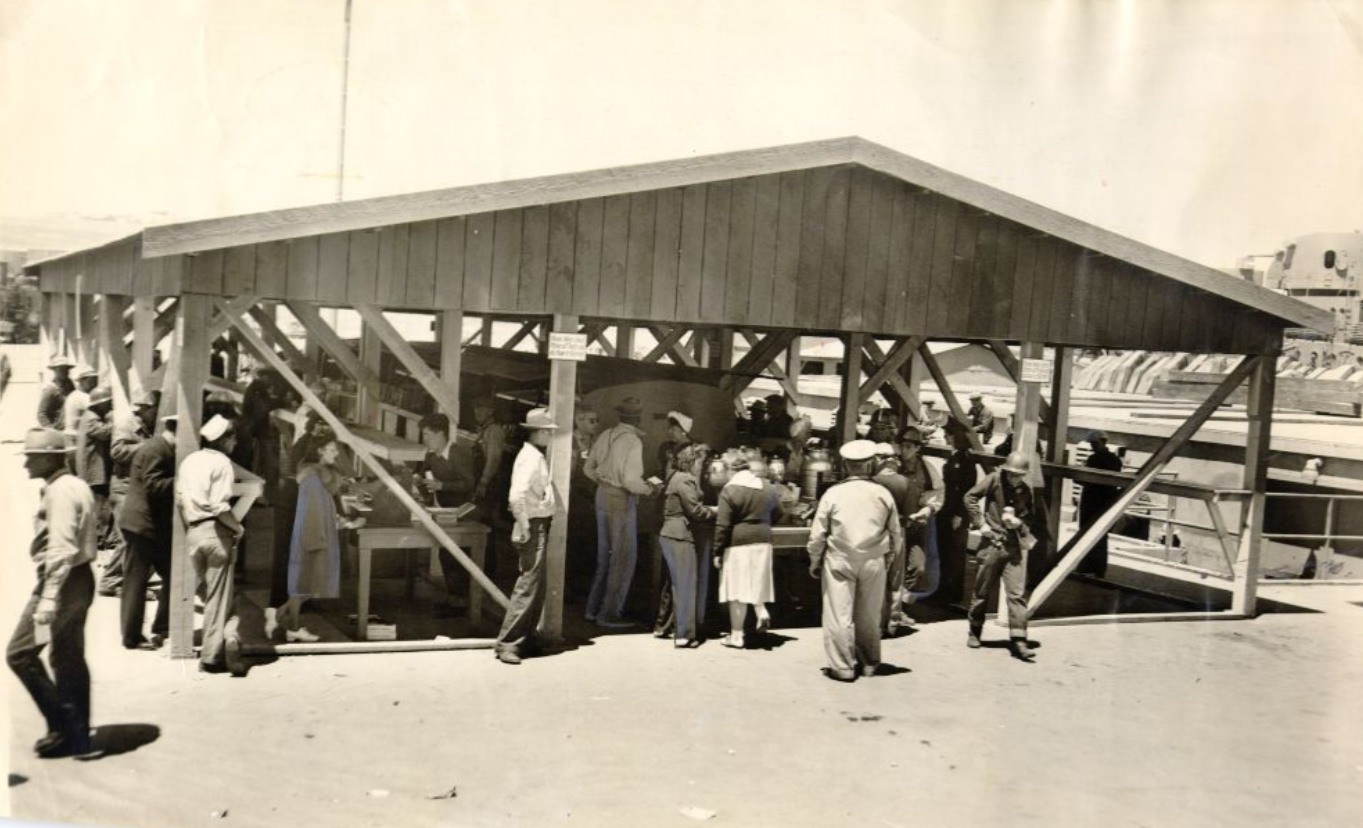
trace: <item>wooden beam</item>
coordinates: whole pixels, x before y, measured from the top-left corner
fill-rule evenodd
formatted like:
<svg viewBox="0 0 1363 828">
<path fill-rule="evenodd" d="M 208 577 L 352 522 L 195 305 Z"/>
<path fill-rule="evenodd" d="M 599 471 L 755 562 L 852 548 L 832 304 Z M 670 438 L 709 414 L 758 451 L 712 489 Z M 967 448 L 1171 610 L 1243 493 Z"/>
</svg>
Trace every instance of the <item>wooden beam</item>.
<svg viewBox="0 0 1363 828">
<path fill-rule="evenodd" d="M 181 297 L 174 330 L 174 344 L 167 374 L 168 393 L 163 394 L 163 412 L 168 402 L 178 416 L 176 431 L 176 469 L 180 468 L 188 455 L 200 448 L 199 433 L 202 423 L 202 391 L 209 374 L 209 347 L 208 330 L 212 299 L 206 296 L 187 294 Z M 170 649 L 173 658 L 193 657 L 194 605 L 197 583 L 186 540 L 187 528 L 177 510 L 173 525 L 171 581 L 168 597 L 170 601 Z"/>
<path fill-rule="evenodd" d="M 256 303 L 247 310 L 249 314 L 261 328 L 262 334 L 262 339 L 284 353 L 285 357 L 291 365 L 301 370 L 305 370 L 307 363 L 306 355 L 279 329 L 271 313 Z M 220 303 L 219 308 L 227 308 L 226 303 Z M 233 325 L 238 320 L 233 316 Z"/>
<path fill-rule="evenodd" d="M 620 323 L 616 325 L 616 334 L 615 349 L 617 357 L 625 359 L 633 359 L 635 329 L 633 325 Z"/>
<path fill-rule="evenodd" d="M 1050 596 L 1059 585 L 1077 566 L 1098 541 L 1109 532 L 1119 518 L 1149 487 L 1169 462 L 1196 434 L 1199 429 L 1225 400 L 1263 361 L 1260 357 L 1246 356 L 1211 394 L 1155 453 L 1150 456 L 1137 472 L 1133 481 L 1101 516 L 1084 530 L 1074 536 L 1062 551 L 1062 557 L 1053 569 L 1034 590 L 1028 604 L 1029 617 Z"/>
<path fill-rule="evenodd" d="M 925 338 L 921 336 L 916 336 L 900 340 L 886 357 L 879 361 L 872 374 L 860 387 L 858 393 L 860 402 L 866 402 L 879 388 L 893 377 L 898 377 L 901 367 L 912 358 L 917 350 L 923 345 Z"/>
<path fill-rule="evenodd" d="M 1029 620 L 1029 626 L 1063 626 L 1126 623 L 1182 622 L 1193 621 L 1223 621 L 1246 620 L 1247 616 L 1231 611 L 1215 612 L 1130 613 L 1124 613 L 1058 618 L 1035 619 Z"/>
<path fill-rule="evenodd" d="M 717 367 L 722 370 L 727 370 L 733 365 L 734 351 L 733 331 L 729 328 L 721 328 L 716 331 L 717 336 L 716 355 L 718 362 Z"/>
<path fill-rule="evenodd" d="M 442 547 L 449 551 L 479 585 L 505 610 L 510 603 L 501 591 L 449 536 L 403 486 L 399 484 L 366 447 L 305 383 L 281 357 L 270 351 L 260 336 L 240 319 L 234 319 L 233 323 L 244 338 L 267 350 L 267 360 L 302 397 L 314 412 L 330 425 L 339 438 L 350 447 L 360 461 L 374 473 Z"/>
<path fill-rule="evenodd" d="M 372 329 L 380 340 L 408 371 L 435 400 L 443 411 L 457 411 L 459 406 L 458 394 L 444 383 L 384 316 L 381 310 L 374 306 L 362 304 L 354 306 L 368 327 Z"/>
<path fill-rule="evenodd" d="M 285 304 L 303 326 L 311 338 L 326 354 L 330 355 L 347 374 L 376 399 L 381 396 L 381 382 L 377 373 L 369 369 L 350 347 L 322 317 L 320 310 L 315 306 L 299 301 L 290 301 Z"/>
<path fill-rule="evenodd" d="M 896 372 L 889 375 L 880 389 L 882 393 L 889 392 L 891 396 L 897 397 L 906 407 L 915 420 L 922 421 L 921 407 L 918 402 L 918 394 L 915 388 L 909 385 L 900 372 Z M 867 359 L 877 364 L 884 362 L 888 357 L 873 337 L 867 336 L 863 342 L 863 351 Z"/>
<path fill-rule="evenodd" d="M 658 341 L 654 348 L 642 357 L 642 361 L 648 363 L 656 362 L 664 355 L 672 356 L 674 360 L 678 359 L 677 354 L 679 350 L 675 347 L 686 334 L 688 330 L 685 326 L 677 325 L 669 328 L 665 326 L 655 326 L 648 328 Z"/>
<path fill-rule="evenodd" d="M 498 347 L 509 350 L 513 349 L 528 337 L 532 335 L 539 323 L 536 321 L 523 322 L 521 326 L 506 342 Z"/>
<path fill-rule="evenodd" d="M 559 427 L 553 434 L 547 453 L 552 484 L 556 497 L 555 514 L 550 526 L 546 552 L 546 600 L 540 623 L 540 635 L 553 642 L 562 639 L 568 524 L 567 508 L 569 504 L 574 445 L 573 440 L 573 424 L 575 409 L 577 369 L 578 363 L 572 360 L 552 360 L 550 377 L 550 407 L 553 420 Z M 553 321 L 554 331 L 571 332 L 577 331 L 577 317 L 556 314 Z"/>
<path fill-rule="evenodd" d="M 841 389 L 838 413 L 838 436 L 840 445 L 857 439 L 857 426 L 859 417 L 860 401 L 859 393 L 862 374 L 862 359 L 866 335 L 861 333 L 850 333 L 845 341 L 846 355 L 841 383 Z"/>
<path fill-rule="evenodd" d="M 720 381 L 720 388 L 736 396 L 749 386 L 752 381 L 763 373 L 796 334 L 790 332 L 778 331 L 768 334 L 760 343 L 756 345 L 736 364 L 725 375 Z"/>
<path fill-rule="evenodd" d="M 1228 571 L 1234 573 L 1236 560 L 1238 556 L 1236 539 L 1231 535 L 1220 507 L 1219 501 L 1213 499 L 1203 501 L 1208 512 L 1209 517 L 1222 548 Z"/>
<path fill-rule="evenodd" d="M 1232 609 L 1247 616 L 1255 616 L 1264 519 L 1274 397 L 1276 359 L 1271 356 L 1260 358 L 1250 382 L 1247 409 L 1248 422 L 1242 486 L 1252 494 L 1242 510 L 1238 554 L 1233 568 Z"/>
<path fill-rule="evenodd" d="M 969 426 L 970 420 L 950 386 L 946 376 L 925 342 L 919 349 L 919 354 L 942 395 L 951 415 L 965 425 Z M 971 429 L 967 429 L 968 438 L 974 451 L 983 451 L 984 448 L 978 434 Z"/>
<path fill-rule="evenodd" d="M 168 335 L 173 331 L 178 310 L 179 298 L 176 297 L 165 307 L 158 310 L 156 306 L 160 301 L 155 298 L 147 298 L 152 310 L 153 318 L 149 337 L 150 347 L 154 348 Z M 135 320 L 133 333 L 125 336 L 125 343 L 131 345 L 133 336 L 140 336 Z"/>
<path fill-rule="evenodd" d="M 1013 422 L 1013 451 L 1025 453 L 1031 460 L 1031 470 L 1027 479 L 1027 484 L 1035 489 L 1044 483 L 1041 472 L 1041 459 L 1036 450 L 1039 437 L 1042 402 L 1040 394 L 1041 383 L 1024 381 L 1019 374 L 1016 380 L 1015 407 Z M 1044 345 L 1038 342 L 1027 342 L 1022 344 L 1023 359 L 1039 360 L 1043 357 Z"/>
<path fill-rule="evenodd" d="M 256 296 L 239 296 L 227 301 L 226 307 L 228 312 L 216 314 L 210 323 L 208 333 L 210 344 L 232 328 L 231 317 L 238 317 L 252 309 L 259 301 Z"/>
<path fill-rule="evenodd" d="M 101 299 L 99 318 L 99 337 L 105 358 L 108 383 L 113 393 L 115 410 L 119 412 L 129 411 L 132 400 L 129 384 L 130 360 L 121 335 L 122 321 L 126 297 L 106 294 Z"/>
<path fill-rule="evenodd" d="M 987 340 L 985 344 L 995 356 L 1015 384 L 1021 382 L 1021 363 L 1004 342 L 997 340 Z M 1048 423 L 1051 419 L 1050 406 L 1045 399 L 1040 399 L 1040 418 Z M 1040 359 L 1044 352 L 1038 352 L 1037 357 L 1026 357 Z"/>
<path fill-rule="evenodd" d="M 460 339 L 463 325 L 463 312 L 459 310 L 447 310 L 438 313 L 438 341 L 440 348 L 440 376 L 443 386 L 449 390 L 452 397 L 457 401 L 460 397 L 462 350 Z M 449 419 L 453 435 L 459 424 L 459 407 L 447 408 L 442 406 L 442 410 Z"/>
<path fill-rule="evenodd" d="M 1073 348 L 1055 347 L 1054 352 L 1054 370 L 1052 380 L 1051 397 L 1052 403 L 1047 420 L 1047 462 L 1067 464 L 1067 440 L 1071 389 L 1073 377 L 1074 355 Z M 1052 538 L 1058 539 L 1063 506 L 1069 495 L 1070 485 L 1065 478 L 1050 478 L 1047 483 L 1047 518 Z"/>
</svg>

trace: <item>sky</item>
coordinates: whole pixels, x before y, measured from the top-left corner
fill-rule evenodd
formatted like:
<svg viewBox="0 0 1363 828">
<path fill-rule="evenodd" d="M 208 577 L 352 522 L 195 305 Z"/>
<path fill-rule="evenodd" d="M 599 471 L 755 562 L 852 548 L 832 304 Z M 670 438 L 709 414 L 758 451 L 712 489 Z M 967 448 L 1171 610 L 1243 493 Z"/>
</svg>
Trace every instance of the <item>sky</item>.
<svg viewBox="0 0 1363 828">
<path fill-rule="evenodd" d="M 1288 238 L 1310 232 L 1363 230 L 1363 0 L 931 0 L 808 2 L 804 0 L 572 0 L 558 1 L 354 0 L 347 75 L 345 0 L 4 0 L 0 13 L 0 248 L 64 249 L 97 243 L 149 225 L 536 176 L 856 135 L 1151 245 L 1214 267 L 1231 267 L 1246 253 L 1270 253 Z"/>
</svg>

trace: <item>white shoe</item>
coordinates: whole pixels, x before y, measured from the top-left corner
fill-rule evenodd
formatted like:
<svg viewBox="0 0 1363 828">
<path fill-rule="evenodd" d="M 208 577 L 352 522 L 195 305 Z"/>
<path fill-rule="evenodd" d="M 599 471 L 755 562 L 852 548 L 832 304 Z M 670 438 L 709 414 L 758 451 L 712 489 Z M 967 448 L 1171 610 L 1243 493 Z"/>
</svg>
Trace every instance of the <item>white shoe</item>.
<svg viewBox="0 0 1363 828">
<path fill-rule="evenodd" d="M 321 637 L 309 631 L 306 627 L 301 627 L 296 630 L 286 630 L 286 642 L 295 642 L 310 643 L 319 641 Z"/>
<path fill-rule="evenodd" d="M 278 629 L 278 625 L 277 608 L 268 607 L 264 609 L 264 633 L 267 639 L 273 639 Z"/>
</svg>

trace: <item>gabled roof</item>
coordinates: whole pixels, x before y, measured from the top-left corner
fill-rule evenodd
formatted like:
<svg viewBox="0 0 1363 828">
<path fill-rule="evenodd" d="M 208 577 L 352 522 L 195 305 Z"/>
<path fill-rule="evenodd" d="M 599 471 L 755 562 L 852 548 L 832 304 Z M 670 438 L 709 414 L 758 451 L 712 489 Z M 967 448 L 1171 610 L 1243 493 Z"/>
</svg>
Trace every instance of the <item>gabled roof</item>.
<svg viewBox="0 0 1363 828">
<path fill-rule="evenodd" d="M 152 227 L 143 232 L 142 256 L 149 258 L 332 233 L 713 182 L 843 164 L 857 164 L 1063 240 L 1237 302 L 1293 324 L 1328 332 L 1335 322 L 1328 312 L 1073 218 L 857 137 L 844 138 L 514 181 L 470 186 Z"/>
</svg>

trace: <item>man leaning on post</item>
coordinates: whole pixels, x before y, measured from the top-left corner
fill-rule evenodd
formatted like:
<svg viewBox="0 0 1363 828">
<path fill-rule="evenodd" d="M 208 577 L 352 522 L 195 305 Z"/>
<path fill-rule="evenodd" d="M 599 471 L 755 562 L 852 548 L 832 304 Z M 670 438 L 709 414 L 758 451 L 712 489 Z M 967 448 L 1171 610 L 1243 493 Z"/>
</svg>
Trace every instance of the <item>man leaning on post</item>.
<svg viewBox="0 0 1363 828">
<path fill-rule="evenodd" d="M 95 590 L 91 564 L 95 557 L 95 500 L 88 484 L 67 469 L 68 441 L 62 432 L 46 427 L 28 431 L 24 443 L 25 465 L 30 478 L 44 480 L 30 553 L 37 567 L 38 583 L 20 617 L 7 649 L 7 662 L 43 714 L 49 732 L 35 743 L 34 750 L 42 758 L 90 755 L 90 677 L 84 654 L 84 624 Z M 50 675 L 40 655 L 50 640 Z"/>
</svg>

